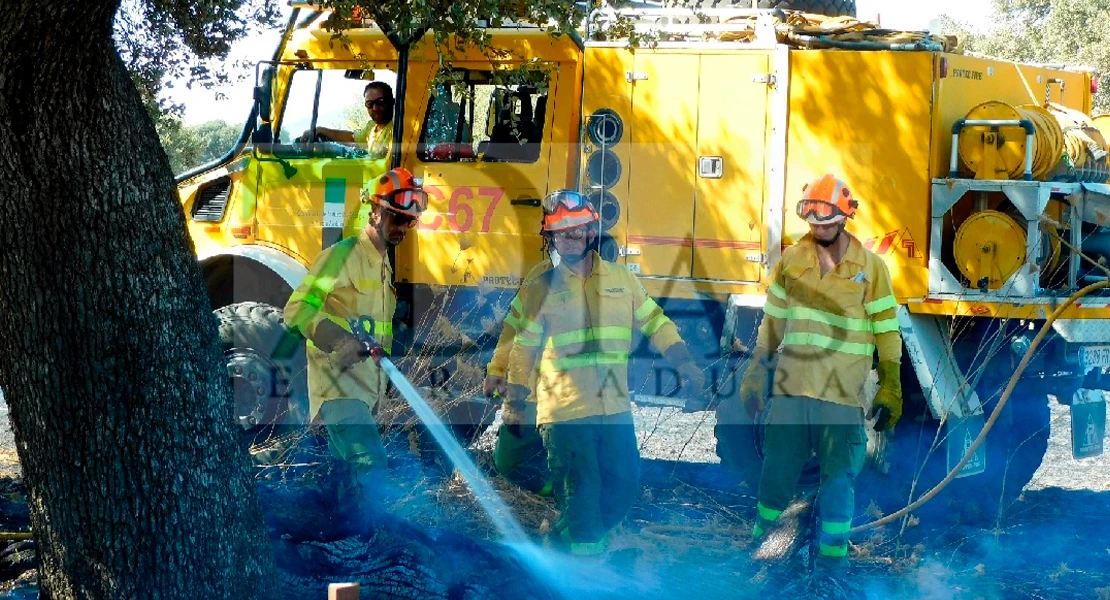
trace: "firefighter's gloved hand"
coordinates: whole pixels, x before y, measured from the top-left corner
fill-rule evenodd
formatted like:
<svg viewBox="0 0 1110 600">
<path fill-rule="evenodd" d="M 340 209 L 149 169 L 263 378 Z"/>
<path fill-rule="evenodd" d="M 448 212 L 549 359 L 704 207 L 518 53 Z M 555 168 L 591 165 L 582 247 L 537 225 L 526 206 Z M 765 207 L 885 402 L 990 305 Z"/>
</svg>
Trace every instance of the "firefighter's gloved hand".
<svg viewBox="0 0 1110 600">
<path fill-rule="evenodd" d="M 527 402 L 510 402 L 503 403 L 502 420 L 509 433 L 519 439 L 523 437 L 523 429 L 526 427 L 535 427 L 536 423 L 536 409 L 535 405 Z"/>
<path fill-rule="evenodd" d="M 335 348 L 330 357 L 332 364 L 336 366 L 339 370 L 344 371 L 361 362 L 372 355 L 372 348 L 367 344 L 357 339 L 353 335 L 340 340 L 337 344 L 334 345 Z"/>
<path fill-rule="evenodd" d="M 705 379 L 704 375 L 698 367 L 685 343 L 680 342 L 672 345 L 663 352 L 664 357 L 676 371 L 680 388 L 679 392 L 687 401 L 683 411 L 692 412 L 699 410 L 706 410 L 703 394 Z"/>
<path fill-rule="evenodd" d="M 874 431 L 883 431 L 894 427 L 901 419 L 903 404 L 900 377 L 900 364 L 892 361 L 881 361 L 878 366 L 879 389 L 868 415 L 869 420 L 874 419 Z"/>
<path fill-rule="evenodd" d="M 752 352 L 751 358 L 746 372 L 740 386 L 740 398 L 749 417 L 753 419 L 764 410 L 766 405 L 768 382 L 770 371 L 770 353 L 765 349 L 757 347 Z"/>
<path fill-rule="evenodd" d="M 316 326 L 315 331 L 312 337 L 312 341 L 316 347 L 325 352 L 330 353 L 336 351 L 340 343 L 348 339 L 357 341 L 357 338 L 350 332 L 329 320 L 323 320 Z"/>
<path fill-rule="evenodd" d="M 506 378 L 502 376 L 487 375 L 483 382 L 482 389 L 484 397 L 490 398 L 496 395 L 504 399 L 508 397 L 508 386 Z"/>
<path fill-rule="evenodd" d="M 703 372 L 692 361 L 677 368 L 682 384 L 681 393 L 685 400 L 683 412 L 696 412 L 711 409 L 711 399 L 705 392 L 705 378 Z"/>
</svg>

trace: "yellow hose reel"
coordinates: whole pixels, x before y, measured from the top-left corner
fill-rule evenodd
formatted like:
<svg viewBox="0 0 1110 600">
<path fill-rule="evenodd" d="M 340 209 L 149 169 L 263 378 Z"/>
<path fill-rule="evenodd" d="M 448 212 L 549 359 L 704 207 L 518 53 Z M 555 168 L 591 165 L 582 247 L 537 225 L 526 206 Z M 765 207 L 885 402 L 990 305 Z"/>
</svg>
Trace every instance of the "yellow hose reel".
<svg viewBox="0 0 1110 600">
<path fill-rule="evenodd" d="M 953 250 L 955 260 L 960 271 L 973 287 L 981 287 L 985 277 L 987 289 L 997 290 L 1025 263 L 1026 249 L 1026 236 L 1023 228 L 1012 218 L 1004 213 L 993 210 L 985 210 L 969 216 L 956 232 Z"/>
<path fill-rule="evenodd" d="M 1027 237 L 1024 221 L 1016 210 L 1011 211 L 1019 218 L 998 210 L 985 210 L 977 212 L 965 219 L 956 232 L 953 248 L 954 259 L 961 274 L 976 288 L 985 287 L 990 290 L 997 290 L 1026 263 Z M 1042 237 L 1044 247 L 1041 267 L 1042 273 L 1052 273 L 1059 264 L 1061 256 L 1061 245 L 1055 236 L 1046 235 Z"/>
<path fill-rule="evenodd" d="M 1026 263 L 1026 246 L 1027 240 L 1025 220 L 1011 205 L 1008 211 L 980 211 L 966 218 L 956 232 L 956 239 L 952 246 L 952 253 L 961 274 L 967 278 L 972 287 L 981 287 L 985 282 L 987 289 L 998 289 Z M 1063 249 L 1057 236 L 1046 233 L 1041 236 L 1042 251 L 1040 259 L 1042 284 L 1052 275 L 1060 264 Z M 1051 213 L 1059 206 L 1051 206 L 1047 212 Z"/>
<path fill-rule="evenodd" d="M 1063 177 L 1085 181 L 1107 181 L 1107 142 L 1093 121 L 1085 115 L 1057 104 L 1013 106 L 1001 101 L 987 101 L 976 106 L 968 112 L 965 126 L 954 131 L 961 161 L 976 179 L 1024 179 L 1030 130 L 1020 123 L 1032 125 L 1032 143 L 1031 180 L 1055 180 L 1060 168 L 1064 169 Z"/>
</svg>

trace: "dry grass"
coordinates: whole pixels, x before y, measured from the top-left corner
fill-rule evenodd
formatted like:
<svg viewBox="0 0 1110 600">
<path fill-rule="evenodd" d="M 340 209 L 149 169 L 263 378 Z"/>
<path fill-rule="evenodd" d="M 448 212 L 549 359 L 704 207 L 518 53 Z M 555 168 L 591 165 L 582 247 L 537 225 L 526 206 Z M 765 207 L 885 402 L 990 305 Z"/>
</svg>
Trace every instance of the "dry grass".
<svg viewBox="0 0 1110 600">
<path fill-rule="evenodd" d="M 16 478 L 21 476 L 21 469 L 17 453 L 14 448 L 0 448 L 0 478 Z"/>
</svg>

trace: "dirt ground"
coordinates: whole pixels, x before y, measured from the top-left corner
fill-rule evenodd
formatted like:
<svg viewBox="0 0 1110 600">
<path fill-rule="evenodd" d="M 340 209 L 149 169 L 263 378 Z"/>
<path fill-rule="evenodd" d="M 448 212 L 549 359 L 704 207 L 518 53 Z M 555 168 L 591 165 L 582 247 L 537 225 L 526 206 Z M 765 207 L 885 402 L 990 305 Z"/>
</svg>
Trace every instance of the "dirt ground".
<svg viewBox="0 0 1110 600">
<path fill-rule="evenodd" d="M 850 558 L 858 598 L 922 600 L 982 600 L 1080 598 L 1110 600 L 1110 527 L 1105 516 L 1110 505 L 1110 456 L 1076 461 L 1071 457 L 1069 408 L 1052 403 L 1052 429 L 1048 455 L 1017 506 L 992 530 L 976 529 L 943 520 L 911 520 L 901 535 L 894 526 L 854 536 Z M 753 486 L 730 482 L 715 454 L 713 413 L 684 414 L 672 408 L 636 408 L 635 415 L 643 460 L 643 496 L 612 537 L 609 561 L 590 563 L 543 551 L 535 568 L 544 570 L 567 597 L 630 598 L 689 598 L 694 599 L 815 597 L 806 577 L 808 548 L 796 545 L 785 559 L 772 563 L 752 561 L 746 549 L 755 502 Z M 390 439 L 392 477 L 403 480 L 407 493 L 393 504 L 394 512 L 427 527 L 450 529 L 479 538 L 496 539 L 494 529 L 461 479 L 440 458 L 408 460 L 412 448 L 402 436 Z M 551 501 L 526 494 L 497 476 L 491 481 L 528 531 L 542 535 L 558 516 Z M 4 403 L 0 401 L 0 478 L 19 474 Z M 479 463 L 488 468 L 494 437 L 492 427 L 470 448 Z"/>
</svg>

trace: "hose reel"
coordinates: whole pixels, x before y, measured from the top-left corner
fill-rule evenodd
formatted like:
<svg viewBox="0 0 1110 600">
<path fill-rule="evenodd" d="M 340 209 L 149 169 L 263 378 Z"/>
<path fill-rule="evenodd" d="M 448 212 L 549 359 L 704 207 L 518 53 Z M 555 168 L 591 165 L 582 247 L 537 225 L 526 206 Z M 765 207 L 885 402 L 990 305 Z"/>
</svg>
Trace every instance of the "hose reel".
<svg viewBox="0 0 1110 600">
<path fill-rule="evenodd" d="M 1007 208 L 983 210 L 975 212 L 964 220 L 956 231 L 953 246 L 953 257 L 960 272 L 972 286 L 984 291 L 1000 289 L 1027 261 L 1027 243 L 1026 220 L 1016 208 L 1011 205 Z M 1051 235 L 1043 235 L 1039 259 L 1042 285 L 1047 284 L 1062 262 L 1063 252 L 1058 237 Z"/>
<path fill-rule="evenodd" d="M 963 165 L 977 179 L 1007 180 L 1018 179 L 1105 182 L 1110 171 L 1107 166 L 1108 151 L 1106 140 L 1090 118 L 1081 113 L 1057 104 L 1013 106 L 1001 101 L 986 101 L 972 108 L 953 128 L 954 142 Z"/>
</svg>

